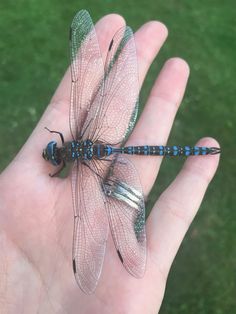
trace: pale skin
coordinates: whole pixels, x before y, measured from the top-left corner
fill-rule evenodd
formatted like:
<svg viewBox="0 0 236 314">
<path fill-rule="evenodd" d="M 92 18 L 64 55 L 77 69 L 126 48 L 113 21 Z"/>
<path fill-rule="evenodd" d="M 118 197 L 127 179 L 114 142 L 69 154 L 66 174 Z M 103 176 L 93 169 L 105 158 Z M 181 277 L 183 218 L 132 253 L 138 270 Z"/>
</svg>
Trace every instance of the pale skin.
<svg viewBox="0 0 236 314">
<path fill-rule="evenodd" d="M 62 132 L 67 140 L 70 139 L 68 122 L 71 80 L 69 71 L 67 71 L 44 114 L 29 139 L 15 158 L 0 176 L 0 305 L 1 313 L 146 313 L 158 313 L 163 299 L 167 277 L 172 263 L 185 234 L 198 210 L 208 186 L 218 166 L 219 155 L 191 157 L 186 160 L 181 171 L 156 202 L 147 221 L 147 264 L 145 276 L 141 279 L 134 278 L 127 273 L 117 256 L 110 236 L 109 235 L 103 270 L 95 293 L 87 296 L 78 288 L 73 275 L 71 260 L 71 250 L 73 231 L 73 218 L 70 179 L 50 178 L 47 173 L 54 172 L 55 168 L 44 160 L 41 155 L 43 149 L 52 138 L 60 142 L 58 137 L 44 130 L 44 127 Z M 177 111 L 183 97 L 189 74 L 189 68 L 186 62 L 179 58 L 172 58 L 166 62 L 156 80 L 141 116 L 128 141 L 129 145 L 155 144 L 166 143 Z M 135 34 L 139 71 L 140 88 L 147 73 L 148 69 L 167 37 L 167 28 L 161 23 L 154 20 L 143 25 Z M 155 181 L 162 158 L 150 157 L 135 157 L 134 162 L 140 176 L 144 194 L 148 195 Z M 115 14 L 104 16 L 95 26 L 103 58 L 105 58 L 109 43 L 114 33 L 125 23 L 122 17 Z M 213 138 L 203 138 L 196 145 L 219 147 L 218 143 Z"/>
</svg>

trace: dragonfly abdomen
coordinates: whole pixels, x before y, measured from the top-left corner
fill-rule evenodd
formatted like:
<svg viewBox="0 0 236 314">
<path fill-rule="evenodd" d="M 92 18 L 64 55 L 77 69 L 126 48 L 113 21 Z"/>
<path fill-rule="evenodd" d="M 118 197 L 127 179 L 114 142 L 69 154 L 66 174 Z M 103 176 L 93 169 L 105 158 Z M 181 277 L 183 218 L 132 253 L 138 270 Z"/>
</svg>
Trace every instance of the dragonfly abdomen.
<svg viewBox="0 0 236 314">
<path fill-rule="evenodd" d="M 158 156 L 180 156 L 201 155 L 215 154 L 219 153 L 219 148 L 210 147 L 203 147 L 193 146 L 195 147 L 187 146 L 151 146 L 148 145 L 144 146 L 130 146 L 118 148 L 113 148 L 112 151 L 114 153 L 120 153 L 134 155 Z"/>
</svg>

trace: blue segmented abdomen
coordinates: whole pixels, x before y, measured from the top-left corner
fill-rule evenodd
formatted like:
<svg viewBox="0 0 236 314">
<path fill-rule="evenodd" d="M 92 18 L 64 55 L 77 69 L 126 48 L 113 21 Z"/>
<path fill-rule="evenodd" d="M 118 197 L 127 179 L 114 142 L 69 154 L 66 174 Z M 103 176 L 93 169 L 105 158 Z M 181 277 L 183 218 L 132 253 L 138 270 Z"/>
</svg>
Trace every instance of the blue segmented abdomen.
<svg viewBox="0 0 236 314">
<path fill-rule="evenodd" d="M 195 147 L 187 146 L 151 146 L 147 145 L 145 146 L 130 146 L 118 148 L 113 148 L 113 152 L 116 153 L 121 153 L 133 155 L 133 154 L 137 155 L 162 156 L 177 156 L 204 155 L 220 153 L 218 148 L 210 147 L 203 147 L 193 146 Z"/>
</svg>

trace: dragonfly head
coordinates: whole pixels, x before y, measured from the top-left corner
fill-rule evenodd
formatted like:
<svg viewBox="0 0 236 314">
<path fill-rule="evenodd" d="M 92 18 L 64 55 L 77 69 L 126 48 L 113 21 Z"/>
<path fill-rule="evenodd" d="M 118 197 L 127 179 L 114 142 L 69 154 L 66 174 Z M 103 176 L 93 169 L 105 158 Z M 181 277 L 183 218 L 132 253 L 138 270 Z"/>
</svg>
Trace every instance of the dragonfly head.
<svg viewBox="0 0 236 314">
<path fill-rule="evenodd" d="M 48 161 L 55 166 L 58 166 L 61 162 L 60 158 L 58 156 L 58 152 L 57 143 L 54 141 L 52 141 L 48 143 L 46 147 L 43 151 L 42 156 L 46 161 Z"/>
</svg>

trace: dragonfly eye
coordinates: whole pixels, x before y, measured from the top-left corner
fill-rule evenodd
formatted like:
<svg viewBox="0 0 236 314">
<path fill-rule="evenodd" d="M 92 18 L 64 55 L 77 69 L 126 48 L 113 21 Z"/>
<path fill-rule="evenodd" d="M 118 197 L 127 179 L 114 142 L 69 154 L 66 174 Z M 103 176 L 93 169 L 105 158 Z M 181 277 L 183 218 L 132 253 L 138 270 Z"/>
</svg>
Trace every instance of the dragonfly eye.
<svg viewBox="0 0 236 314">
<path fill-rule="evenodd" d="M 49 161 L 55 166 L 59 165 L 61 161 L 57 159 L 57 143 L 54 141 L 50 141 L 52 142 L 49 142 L 46 148 L 46 149 L 43 150 L 42 156 L 45 160 Z"/>
</svg>

